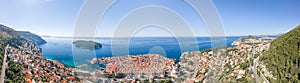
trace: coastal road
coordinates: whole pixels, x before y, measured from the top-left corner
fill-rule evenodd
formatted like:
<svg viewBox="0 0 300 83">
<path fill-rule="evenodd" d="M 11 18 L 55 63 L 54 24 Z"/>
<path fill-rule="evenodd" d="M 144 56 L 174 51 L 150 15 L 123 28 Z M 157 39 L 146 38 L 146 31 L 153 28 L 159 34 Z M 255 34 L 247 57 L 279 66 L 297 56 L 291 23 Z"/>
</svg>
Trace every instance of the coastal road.
<svg viewBox="0 0 300 83">
<path fill-rule="evenodd" d="M 0 83 L 4 83 L 5 73 L 5 72 L 7 65 L 6 58 L 7 60 L 7 50 L 9 46 L 9 44 L 8 44 L 5 49 L 4 57 L 2 66 L 0 79 Z"/>
<path fill-rule="evenodd" d="M 257 68 L 258 64 L 259 56 L 255 59 L 254 60 L 254 64 L 252 68 L 253 73 L 255 80 L 256 78 L 256 83 L 260 83 L 259 78 L 257 76 Z"/>
<path fill-rule="evenodd" d="M 265 77 L 261 71 L 260 74 L 265 83 L 269 83 L 269 82 Z"/>
<path fill-rule="evenodd" d="M 260 82 L 257 75 L 257 68 L 258 64 L 259 56 L 254 60 L 254 65 L 252 71 L 253 69 L 254 76 L 256 80 L 256 83 L 259 83 Z M 264 83 L 269 83 L 269 82 L 261 72 L 259 72 L 261 77 L 264 81 Z"/>
</svg>

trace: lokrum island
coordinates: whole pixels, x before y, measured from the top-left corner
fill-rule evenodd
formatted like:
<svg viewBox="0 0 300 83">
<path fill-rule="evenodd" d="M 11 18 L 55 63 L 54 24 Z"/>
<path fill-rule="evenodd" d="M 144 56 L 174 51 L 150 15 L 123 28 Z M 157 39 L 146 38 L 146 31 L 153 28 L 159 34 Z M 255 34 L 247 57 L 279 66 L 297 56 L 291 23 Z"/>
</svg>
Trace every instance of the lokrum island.
<svg viewBox="0 0 300 83">
<path fill-rule="evenodd" d="M 72 43 L 76 46 L 74 47 L 85 49 L 98 49 L 102 47 L 102 44 L 101 44 L 97 42 L 91 41 L 81 40 L 77 40 Z"/>
</svg>

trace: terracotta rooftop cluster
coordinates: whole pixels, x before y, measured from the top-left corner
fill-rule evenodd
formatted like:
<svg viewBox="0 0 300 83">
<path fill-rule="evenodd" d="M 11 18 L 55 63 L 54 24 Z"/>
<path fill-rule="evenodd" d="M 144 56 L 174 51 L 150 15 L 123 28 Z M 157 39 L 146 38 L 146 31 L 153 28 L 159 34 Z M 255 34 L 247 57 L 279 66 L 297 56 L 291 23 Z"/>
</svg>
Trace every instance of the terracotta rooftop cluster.
<svg viewBox="0 0 300 83">
<path fill-rule="evenodd" d="M 247 68 L 243 68 L 242 69 L 241 64 L 250 64 L 250 62 L 247 63 L 247 59 L 251 58 L 253 57 L 248 55 L 260 54 L 261 53 L 269 47 L 270 43 L 273 39 L 269 38 L 260 38 L 256 39 L 246 40 L 248 42 L 244 42 L 240 39 L 232 43 L 236 46 L 231 47 L 221 48 L 210 50 L 206 50 L 201 52 L 199 51 L 190 52 L 186 52 L 182 54 L 180 62 L 179 61 L 180 67 L 180 71 L 184 74 L 180 77 L 186 77 L 186 78 L 185 82 L 189 83 L 190 82 L 206 82 L 210 79 L 212 79 L 217 78 L 222 76 L 225 77 L 231 77 L 237 79 L 239 79 L 245 77 L 247 73 L 246 70 L 252 71 L 250 67 L 252 66 L 247 66 Z M 206 76 L 210 74 L 209 78 Z M 225 52 L 225 54 L 222 53 Z"/>
<path fill-rule="evenodd" d="M 73 68 L 64 66 L 63 64 L 57 61 L 49 60 L 45 59 L 40 52 L 42 51 L 36 46 L 30 43 L 27 43 L 23 46 L 18 48 L 10 47 L 9 48 L 9 56 L 12 61 L 13 59 L 13 61 L 21 64 L 24 71 L 23 71 L 26 75 L 26 82 L 30 83 L 39 82 L 43 82 L 47 83 L 48 82 L 52 83 L 57 82 L 61 82 L 65 83 L 70 82 L 76 82 L 74 74 L 75 69 Z"/>
<path fill-rule="evenodd" d="M 172 69 L 172 65 L 175 64 L 174 60 L 165 58 L 159 55 L 155 54 L 144 54 L 146 55 L 128 56 L 112 57 L 106 58 L 102 58 L 98 59 L 99 63 L 102 64 L 108 63 L 107 68 L 102 72 L 107 73 L 144 73 L 152 73 L 169 71 Z"/>
</svg>

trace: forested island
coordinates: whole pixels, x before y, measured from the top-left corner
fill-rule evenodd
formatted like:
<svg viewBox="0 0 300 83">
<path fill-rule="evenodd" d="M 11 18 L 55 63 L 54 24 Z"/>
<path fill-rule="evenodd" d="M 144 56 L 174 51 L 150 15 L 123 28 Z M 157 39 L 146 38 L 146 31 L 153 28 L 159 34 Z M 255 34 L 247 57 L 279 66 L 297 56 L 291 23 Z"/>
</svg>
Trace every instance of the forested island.
<svg viewBox="0 0 300 83">
<path fill-rule="evenodd" d="M 98 49 L 102 47 L 102 44 L 101 44 L 97 42 L 91 41 L 81 40 L 77 40 L 72 43 L 76 46 L 74 47 L 85 49 L 91 49 L 89 50 L 94 49 Z"/>
</svg>

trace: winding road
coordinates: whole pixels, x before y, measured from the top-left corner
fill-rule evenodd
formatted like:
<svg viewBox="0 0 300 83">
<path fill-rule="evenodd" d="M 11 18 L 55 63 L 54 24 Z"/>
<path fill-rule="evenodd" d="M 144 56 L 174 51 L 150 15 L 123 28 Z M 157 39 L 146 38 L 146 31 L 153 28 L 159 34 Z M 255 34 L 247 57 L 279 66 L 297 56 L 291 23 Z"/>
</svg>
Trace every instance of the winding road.
<svg viewBox="0 0 300 83">
<path fill-rule="evenodd" d="M 6 58 L 7 60 L 7 50 L 9 46 L 9 44 L 8 44 L 5 49 L 4 57 L 2 65 L 1 74 L 0 79 L 0 83 L 4 83 L 5 73 L 5 72 L 7 65 Z"/>
<path fill-rule="evenodd" d="M 254 60 L 254 66 L 252 68 L 253 73 L 255 80 L 256 78 L 256 83 L 260 83 L 259 78 L 257 76 L 257 65 L 258 67 L 257 63 L 258 65 L 259 56 L 255 59 Z"/>
<path fill-rule="evenodd" d="M 259 56 L 254 60 L 254 65 L 252 70 L 254 74 L 254 78 L 256 79 L 256 83 L 260 83 L 260 82 L 257 75 L 257 68 L 258 64 Z M 263 74 L 262 72 L 259 72 L 261 77 L 264 81 L 264 83 L 269 83 L 269 82 Z"/>
</svg>

